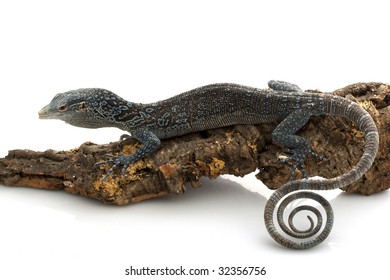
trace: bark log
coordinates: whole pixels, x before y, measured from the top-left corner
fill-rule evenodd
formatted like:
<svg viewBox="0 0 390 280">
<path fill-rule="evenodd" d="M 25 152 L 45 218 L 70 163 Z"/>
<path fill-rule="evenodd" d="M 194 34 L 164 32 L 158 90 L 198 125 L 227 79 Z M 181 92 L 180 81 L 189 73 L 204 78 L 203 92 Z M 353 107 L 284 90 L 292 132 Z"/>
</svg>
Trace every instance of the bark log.
<svg viewBox="0 0 390 280">
<path fill-rule="evenodd" d="M 291 173 L 289 164 L 282 164 L 279 159 L 285 155 L 280 147 L 271 142 L 271 133 L 277 124 L 262 124 L 258 125 L 240 125 L 195 133 L 162 141 L 161 149 L 155 154 L 137 162 L 128 168 L 124 174 L 117 170 L 101 184 L 101 180 L 110 166 L 95 167 L 95 163 L 104 160 L 106 154 L 132 153 L 141 145 L 133 138 L 104 145 L 98 145 L 88 142 L 75 149 L 67 151 L 59 151 L 49 150 L 42 152 L 27 150 L 11 150 L 5 158 L 0 158 L 0 184 L 11 186 L 21 186 L 65 191 L 95 199 L 108 204 L 123 205 L 170 194 L 181 194 L 185 192 L 185 187 L 188 183 L 193 187 L 198 187 L 200 177 L 214 178 L 223 174 L 243 176 L 258 169 L 257 178 L 261 180 L 271 189 L 276 189 L 288 181 Z M 330 116 L 313 117 L 298 133 L 309 140 L 314 151 L 327 157 L 326 162 L 310 157 L 306 160 L 306 170 L 309 176 L 335 177 L 345 172 L 354 166 L 361 156 L 364 143 L 363 135 L 350 121 Z M 372 115 L 378 127 L 380 138 L 379 152 L 371 169 L 358 181 L 343 190 L 350 192 L 355 192 L 367 195 L 385 190 L 390 188 L 390 85 L 379 83 L 357 83 L 335 91 L 334 93 L 355 100 Z M 300 177 L 301 173 L 297 171 L 296 178 Z"/>
</svg>

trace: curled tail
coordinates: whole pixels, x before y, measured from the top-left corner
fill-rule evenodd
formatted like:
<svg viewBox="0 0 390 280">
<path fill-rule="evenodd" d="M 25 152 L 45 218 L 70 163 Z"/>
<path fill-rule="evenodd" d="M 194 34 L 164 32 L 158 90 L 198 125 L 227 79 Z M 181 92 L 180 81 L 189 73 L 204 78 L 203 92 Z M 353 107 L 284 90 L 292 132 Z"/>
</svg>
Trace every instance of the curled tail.
<svg viewBox="0 0 390 280">
<path fill-rule="evenodd" d="M 343 98 L 335 96 L 331 96 L 325 101 L 324 114 L 328 114 L 343 117 L 353 121 L 360 130 L 365 133 L 365 143 L 363 155 L 357 164 L 350 170 L 346 173 L 331 179 L 306 179 L 288 182 L 273 193 L 267 202 L 265 209 L 264 216 L 266 228 L 273 239 L 285 247 L 297 249 L 305 249 L 313 247 L 322 242 L 329 234 L 333 225 L 333 211 L 328 201 L 321 196 L 313 192 L 303 191 L 301 190 L 327 190 L 343 188 L 361 178 L 366 171 L 370 168 L 375 158 L 379 144 L 379 135 L 374 120 L 365 110 L 355 103 Z M 293 201 L 302 198 L 314 200 L 318 202 L 323 208 L 326 214 L 326 221 L 324 227 L 323 224 L 324 219 L 319 211 L 315 207 L 307 205 L 303 206 L 299 206 L 292 210 L 289 216 L 288 221 L 289 227 L 284 223 L 283 214 L 286 207 Z M 309 215 L 310 228 L 306 230 L 299 230 L 293 224 L 293 217 L 299 212 L 304 210 L 312 212 L 317 217 L 317 225 Z M 289 238 L 281 234 L 275 226 L 274 219 L 275 208 L 277 209 L 276 220 L 280 228 Z"/>
</svg>

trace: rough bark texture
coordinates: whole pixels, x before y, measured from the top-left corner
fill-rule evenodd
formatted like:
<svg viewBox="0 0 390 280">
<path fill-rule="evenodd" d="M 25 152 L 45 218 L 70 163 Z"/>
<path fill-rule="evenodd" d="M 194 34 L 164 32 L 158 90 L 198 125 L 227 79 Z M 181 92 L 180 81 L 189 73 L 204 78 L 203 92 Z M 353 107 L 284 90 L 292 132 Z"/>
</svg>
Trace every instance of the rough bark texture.
<svg viewBox="0 0 390 280">
<path fill-rule="evenodd" d="M 261 180 L 271 189 L 275 189 L 287 182 L 291 173 L 290 165 L 280 163 L 278 159 L 285 156 L 280 146 L 272 144 L 271 133 L 277 124 L 261 124 L 259 125 L 240 125 L 201 132 L 163 141 L 160 150 L 155 154 L 137 162 L 128 168 L 124 175 L 117 171 L 101 184 L 101 180 L 110 166 L 95 167 L 95 163 L 104 160 L 106 154 L 131 153 L 140 145 L 136 140 L 129 139 L 104 145 L 98 145 L 88 142 L 73 150 L 60 152 L 52 150 L 41 152 L 26 150 L 13 150 L 4 158 L 0 158 L 0 184 L 11 186 L 22 186 L 49 189 L 58 189 L 96 199 L 108 204 L 123 205 L 173 193 L 184 194 L 186 182 L 195 187 L 199 187 L 199 178 L 203 176 L 213 178 L 223 174 L 232 174 L 238 176 L 243 176 L 258 169 L 257 178 Z M 361 158 L 364 141 L 363 136 L 350 121 L 330 116 L 312 117 L 299 134 L 309 140 L 314 151 L 326 156 L 329 160 L 321 161 L 311 157 L 306 160 L 306 170 L 311 177 L 317 175 L 327 178 L 335 177 L 349 170 Z M 379 151 L 372 168 L 357 182 L 347 187 L 344 191 L 361 193 L 367 195 L 390 188 L 390 85 L 379 83 L 358 83 L 335 91 L 334 93 L 355 100 L 372 115 L 378 127 L 380 138 Z"/>
</svg>

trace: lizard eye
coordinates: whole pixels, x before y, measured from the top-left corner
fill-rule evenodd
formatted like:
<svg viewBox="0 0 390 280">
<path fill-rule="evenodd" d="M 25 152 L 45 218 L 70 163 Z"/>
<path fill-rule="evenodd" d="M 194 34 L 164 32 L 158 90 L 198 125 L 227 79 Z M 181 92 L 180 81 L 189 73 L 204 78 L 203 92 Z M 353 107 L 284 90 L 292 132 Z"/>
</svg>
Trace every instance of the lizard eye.
<svg viewBox="0 0 390 280">
<path fill-rule="evenodd" d="M 59 111 L 63 111 L 67 109 L 65 108 L 68 106 L 64 105 L 60 105 L 58 108 Z"/>
</svg>

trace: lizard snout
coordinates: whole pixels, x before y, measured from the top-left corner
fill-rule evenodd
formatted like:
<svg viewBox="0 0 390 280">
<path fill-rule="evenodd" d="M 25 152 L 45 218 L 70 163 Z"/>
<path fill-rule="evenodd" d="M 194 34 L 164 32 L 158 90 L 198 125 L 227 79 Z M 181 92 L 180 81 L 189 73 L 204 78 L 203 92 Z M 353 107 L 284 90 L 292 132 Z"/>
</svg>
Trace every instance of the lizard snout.
<svg viewBox="0 0 390 280">
<path fill-rule="evenodd" d="M 46 119 L 50 118 L 48 105 L 44 107 L 38 112 L 39 119 Z"/>
</svg>

